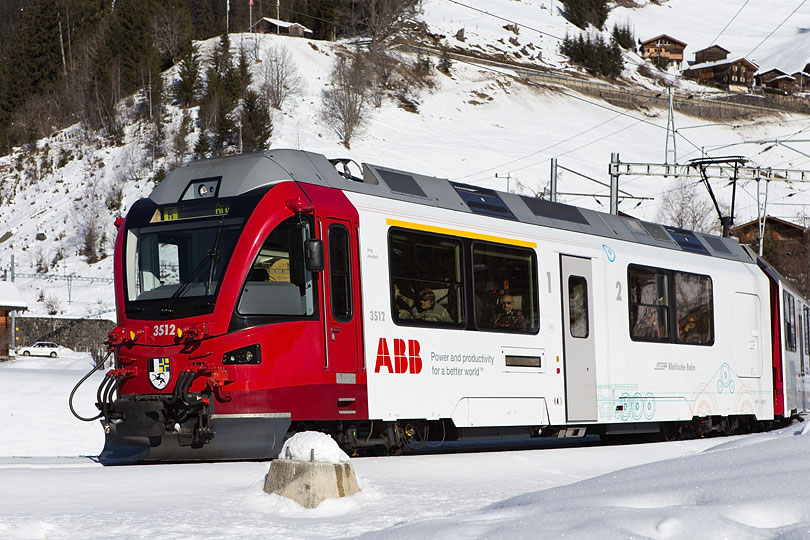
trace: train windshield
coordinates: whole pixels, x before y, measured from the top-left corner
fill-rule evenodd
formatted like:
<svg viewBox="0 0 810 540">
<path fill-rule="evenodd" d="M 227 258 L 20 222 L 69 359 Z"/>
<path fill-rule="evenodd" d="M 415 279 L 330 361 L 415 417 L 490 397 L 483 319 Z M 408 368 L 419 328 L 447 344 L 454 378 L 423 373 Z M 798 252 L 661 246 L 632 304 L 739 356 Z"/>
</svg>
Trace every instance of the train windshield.
<svg viewBox="0 0 810 540">
<path fill-rule="evenodd" d="M 212 311 L 218 289 L 243 225 L 244 219 L 219 216 L 187 222 L 183 221 L 163 222 L 127 230 L 124 264 L 126 280 L 127 315 L 136 318 L 172 318 L 197 315 Z"/>
</svg>

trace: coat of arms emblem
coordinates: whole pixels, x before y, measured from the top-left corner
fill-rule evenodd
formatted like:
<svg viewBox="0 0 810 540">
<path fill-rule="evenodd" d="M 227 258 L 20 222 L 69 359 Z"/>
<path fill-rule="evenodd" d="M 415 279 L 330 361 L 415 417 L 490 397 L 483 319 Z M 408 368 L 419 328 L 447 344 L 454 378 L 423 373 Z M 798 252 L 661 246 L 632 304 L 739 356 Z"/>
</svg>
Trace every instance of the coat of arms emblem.
<svg viewBox="0 0 810 540">
<path fill-rule="evenodd" d="M 165 388 L 168 384 L 171 376 L 170 369 L 170 360 L 167 356 L 160 358 L 153 358 L 149 359 L 149 381 L 156 389 L 161 390 Z"/>
</svg>

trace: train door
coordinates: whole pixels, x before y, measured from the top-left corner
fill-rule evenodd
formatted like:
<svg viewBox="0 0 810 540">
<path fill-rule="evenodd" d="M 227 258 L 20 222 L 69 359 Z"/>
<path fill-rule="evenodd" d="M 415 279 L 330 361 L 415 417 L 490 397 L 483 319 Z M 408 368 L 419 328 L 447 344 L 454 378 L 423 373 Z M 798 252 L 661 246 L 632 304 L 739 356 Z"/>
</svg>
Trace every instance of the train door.
<svg viewBox="0 0 810 540">
<path fill-rule="evenodd" d="M 760 377 L 762 373 L 762 358 L 760 336 L 761 329 L 760 316 L 760 302 L 759 295 L 737 292 L 734 294 L 733 309 L 734 361 L 736 374 L 741 377 Z"/>
<path fill-rule="evenodd" d="M 326 345 L 326 368 L 336 373 L 353 373 L 357 371 L 360 351 L 359 271 L 357 245 L 357 232 L 350 222 L 332 218 L 325 218 L 322 223 L 322 237 L 325 241 L 326 265 L 324 276 L 325 333 Z"/>
<path fill-rule="evenodd" d="M 566 409 L 568 422 L 597 421 L 595 353 L 595 340 L 593 324 L 593 316 L 591 259 L 565 255 L 561 255 L 561 283 L 563 314 L 565 382 L 566 388 Z"/>
</svg>

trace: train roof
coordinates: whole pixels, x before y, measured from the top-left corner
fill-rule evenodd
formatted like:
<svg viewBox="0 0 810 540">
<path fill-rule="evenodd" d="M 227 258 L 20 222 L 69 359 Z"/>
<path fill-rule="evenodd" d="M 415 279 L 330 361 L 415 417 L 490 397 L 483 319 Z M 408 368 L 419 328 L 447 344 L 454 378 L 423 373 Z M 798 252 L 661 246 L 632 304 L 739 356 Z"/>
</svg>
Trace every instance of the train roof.
<svg viewBox="0 0 810 540">
<path fill-rule="evenodd" d="M 347 192 L 361 193 L 440 208 L 581 233 L 748 263 L 757 262 L 736 240 L 649 222 L 630 217 L 614 215 L 513 193 L 509 193 L 366 163 L 362 164 L 362 178 L 351 175 L 348 168 L 349 160 L 338 159 L 330 160 L 321 154 L 291 149 L 272 149 L 267 151 L 194 161 L 174 170 L 154 189 L 149 198 L 159 205 L 174 204 L 189 198 L 190 188 L 204 180 L 216 185 L 216 197 L 233 197 L 258 188 L 289 180 L 341 189 Z"/>
</svg>

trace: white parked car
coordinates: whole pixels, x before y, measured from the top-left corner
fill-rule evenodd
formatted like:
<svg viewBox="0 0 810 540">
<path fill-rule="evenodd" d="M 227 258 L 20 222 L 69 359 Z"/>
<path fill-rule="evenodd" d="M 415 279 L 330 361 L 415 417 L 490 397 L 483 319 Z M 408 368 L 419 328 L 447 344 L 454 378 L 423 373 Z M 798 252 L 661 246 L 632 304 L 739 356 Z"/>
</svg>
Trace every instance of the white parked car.
<svg viewBox="0 0 810 540">
<path fill-rule="evenodd" d="M 17 355 L 28 356 L 49 356 L 55 358 L 58 354 L 58 344 L 51 342 L 37 342 L 30 346 L 22 347 L 17 349 Z"/>
</svg>

